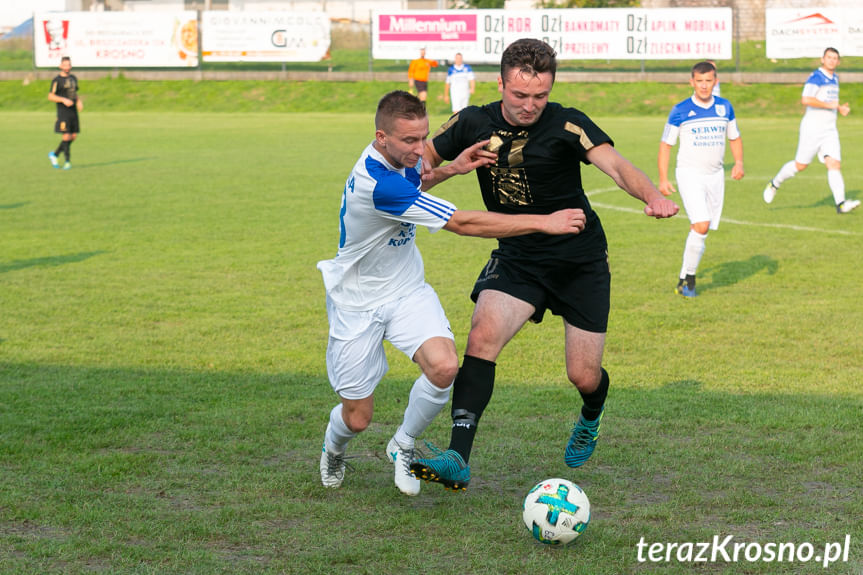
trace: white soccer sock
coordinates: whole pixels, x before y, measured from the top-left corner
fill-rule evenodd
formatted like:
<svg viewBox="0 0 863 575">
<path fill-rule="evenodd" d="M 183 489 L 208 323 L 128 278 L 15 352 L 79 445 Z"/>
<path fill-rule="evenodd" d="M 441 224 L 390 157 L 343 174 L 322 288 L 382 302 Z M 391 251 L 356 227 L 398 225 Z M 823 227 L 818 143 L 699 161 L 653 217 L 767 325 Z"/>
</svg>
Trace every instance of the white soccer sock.
<svg viewBox="0 0 863 575">
<path fill-rule="evenodd" d="M 409 398 L 409 402 L 404 414 L 403 422 L 395 434 L 396 441 L 403 447 L 413 447 L 416 439 L 428 426 L 448 402 L 452 384 L 443 390 L 429 381 L 425 374 L 421 374 L 412 387 Z"/>
<path fill-rule="evenodd" d="M 775 187 L 779 187 L 785 181 L 796 175 L 798 171 L 796 165 L 796 161 L 789 161 L 784 165 L 773 179 L 772 181 Z"/>
<path fill-rule="evenodd" d="M 357 434 L 348 428 L 343 418 L 342 411 L 343 407 L 341 403 L 331 409 L 330 420 L 325 433 L 325 443 L 328 451 L 338 454 L 344 453 L 348 443 Z"/>
<path fill-rule="evenodd" d="M 688 275 L 695 275 L 702 256 L 704 252 L 707 234 L 700 234 L 691 229 L 686 241 L 683 257 L 683 261 L 680 276 L 681 279 Z"/>
<path fill-rule="evenodd" d="M 828 184 L 833 195 L 836 205 L 838 205 L 845 201 L 845 186 L 843 177 L 840 170 L 827 170 Z"/>
</svg>

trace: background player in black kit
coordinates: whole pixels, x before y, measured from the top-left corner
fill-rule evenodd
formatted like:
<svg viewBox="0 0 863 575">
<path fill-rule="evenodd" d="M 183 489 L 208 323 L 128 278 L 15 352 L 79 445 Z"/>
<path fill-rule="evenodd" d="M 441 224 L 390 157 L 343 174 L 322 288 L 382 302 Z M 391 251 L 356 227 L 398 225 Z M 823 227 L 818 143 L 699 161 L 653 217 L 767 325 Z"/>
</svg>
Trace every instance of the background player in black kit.
<svg viewBox="0 0 863 575">
<path fill-rule="evenodd" d="M 48 97 L 49 100 L 57 104 L 57 119 L 55 125 L 55 133 L 62 133 L 62 139 L 57 149 L 49 153 L 49 159 L 54 168 L 59 168 L 58 157 L 62 151 L 65 155 L 65 162 L 63 169 L 70 169 L 70 147 L 80 131 L 78 112 L 83 109 L 83 103 L 78 94 L 78 82 L 76 77 L 70 73 L 71 69 L 71 61 L 69 57 L 63 57 L 59 66 L 60 74 L 53 79 Z"/>
<path fill-rule="evenodd" d="M 449 119 L 426 144 L 427 180 L 435 183 L 448 177 L 436 167 L 478 141 L 490 140 L 485 153 L 497 160 L 493 165 L 476 170 L 486 209 L 506 213 L 549 213 L 562 208 L 581 208 L 587 217 L 586 227 L 579 235 L 560 237 L 537 234 L 501 239 L 475 284 L 471 298 L 476 302 L 464 360 L 454 384 L 450 448 L 430 458 L 418 459 L 411 466 L 413 474 L 455 490 L 466 488 L 470 480 L 469 458 L 479 419 L 492 396 L 496 357 L 528 320 L 540 322 L 546 310 L 563 317 L 565 332 L 565 358 L 568 377 L 581 394 L 583 404 L 565 450 L 564 460 L 570 468 L 583 465 L 594 450 L 609 384 L 608 374 L 601 366 L 610 301 L 610 279 L 606 240 L 600 221 L 583 191 L 579 163 L 592 164 L 612 178 L 619 187 L 646 204 L 644 213 L 660 219 L 675 216 L 679 207 L 660 193 L 647 176 L 614 149 L 611 139 L 582 112 L 548 101 L 556 70 L 556 54 L 550 46 L 536 39 L 521 39 L 510 45 L 502 55 L 499 85 L 501 100 L 481 107 L 470 106 Z"/>
</svg>

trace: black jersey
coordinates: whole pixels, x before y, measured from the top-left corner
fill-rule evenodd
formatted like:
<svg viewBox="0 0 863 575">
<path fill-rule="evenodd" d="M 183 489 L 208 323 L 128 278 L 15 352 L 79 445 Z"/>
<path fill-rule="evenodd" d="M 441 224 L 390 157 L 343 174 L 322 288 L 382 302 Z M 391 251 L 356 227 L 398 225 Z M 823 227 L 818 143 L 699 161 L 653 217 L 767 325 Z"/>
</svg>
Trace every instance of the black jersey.
<svg viewBox="0 0 863 575">
<path fill-rule="evenodd" d="M 78 96 L 78 82 L 76 76 L 70 74 L 66 76 L 57 75 L 52 82 L 51 89 L 51 93 L 63 98 L 68 98 L 77 104 Z M 68 108 L 63 104 L 58 102 L 57 107 L 58 112 L 63 112 Z M 71 109 L 76 110 L 74 104 Z"/>
<path fill-rule="evenodd" d="M 589 164 L 585 154 L 594 146 L 605 143 L 613 144 L 610 138 L 581 111 L 549 102 L 537 122 L 528 127 L 513 127 L 503 118 L 500 101 L 480 107 L 469 106 L 450 118 L 433 137 L 434 148 L 443 159 L 452 161 L 461 151 L 479 141 L 490 139 L 488 149 L 499 154 L 496 165 L 476 170 L 485 206 L 490 211 L 514 214 L 548 214 L 563 208 L 581 208 L 587 217 L 586 227 L 580 234 L 555 236 L 543 234 L 533 234 L 499 239 L 500 249 L 508 253 L 534 258 L 542 255 L 574 261 L 595 258 L 606 250 L 606 240 L 598 217 L 592 209 L 583 189 L 580 163 Z"/>
</svg>

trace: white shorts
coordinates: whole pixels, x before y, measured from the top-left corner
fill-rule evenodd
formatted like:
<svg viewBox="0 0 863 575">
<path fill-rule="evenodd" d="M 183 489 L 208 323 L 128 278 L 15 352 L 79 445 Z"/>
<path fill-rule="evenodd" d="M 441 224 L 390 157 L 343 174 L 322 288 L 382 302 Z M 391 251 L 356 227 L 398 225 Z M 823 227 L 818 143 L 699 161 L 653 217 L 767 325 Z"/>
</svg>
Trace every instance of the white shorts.
<svg viewBox="0 0 863 575">
<path fill-rule="evenodd" d="M 424 283 L 421 288 L 406 296 L 371 310 L 349 311 L 339 308 L 327 297 L 327 311 L 330 325 L 326 360 L 329 379 L 334 391 L 342 398 L 356 400 L 370 397 L 388 369 L 388 365 L 383 344 L 385 339 L 411 359 L 423 343 L 434 337 L 443 337 L 455 339 L 436 292 L 430 285 Z"/>
<path fill-rule="evenodd" d="M 798 146 L 794 162 L 807 165 L 811 163 L 813 158 L 817 155 L 819 162 L 823 163 L 828 156 L 841 162 L 841 149 L 838 131 L 835 125 L 816 124 L 812 121 L 807 122 L 801 121 Z"/>
<path fill-rule="evenodd" d="M 685 210 L 691 223 L 709 221 L 709 229 L 718 229 L 724 202 L 724 193 L 725 173 L 721 170 L 711 174 L 705 174 L 696 170 L 676 169 L 677 187 L 684 205 Z"/>
<path fill-rule="evenodd" d="M 470 92 L 464 92 L 460 94 L 451 92 L 451 102 L 452 112 L 456 113 L 465 108 L 469 105 Z"/>
</svg>

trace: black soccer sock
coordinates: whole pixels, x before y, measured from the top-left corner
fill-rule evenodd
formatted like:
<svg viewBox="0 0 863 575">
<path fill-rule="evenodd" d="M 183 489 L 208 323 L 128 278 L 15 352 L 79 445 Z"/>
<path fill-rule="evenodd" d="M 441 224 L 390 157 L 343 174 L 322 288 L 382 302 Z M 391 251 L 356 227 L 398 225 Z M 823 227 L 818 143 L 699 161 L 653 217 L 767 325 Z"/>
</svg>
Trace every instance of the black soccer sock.
<svg viewBox="0 0 863 575">
<path fill-rule="evenodd" d="M 449 448 L 457 452 L 468 462 L 477 428 L 478 423 L 483 412 L 490 401 L 493 391 L 496 363 L 471 356 L 465 355 L 463 363 L 454 382 L 453 396 L 451 414 L 453 422 L 451 430 L 451 438 Z"/>
<path fill-rule="evenodd" d="M 70 140 L 65 142 L 66 144 L 64 151 L 65 153 L 65 159 L 68 164 L 70 162 L 71 152 L 71 147 L 72 141 Z"/>
<path fill-rule="evenodd" d="M 601 412 L 607 396 L 610 382 L 608 374 L 604 368 L 601 368 L 601 379 L 597 389 L 590 393 L 586 393 L 579 391 L 582 397 L 584 404 L 581 409 L 581 413 L 584 418 L 589 421 L 597 420 Z"/>
<path fill-rule="evenodd" d="M 59 156 L 65 151 L 66 147 L 66 141 L 62 139 L 56 150 L 55 151 L 55 156 Z"/>
</svg>

